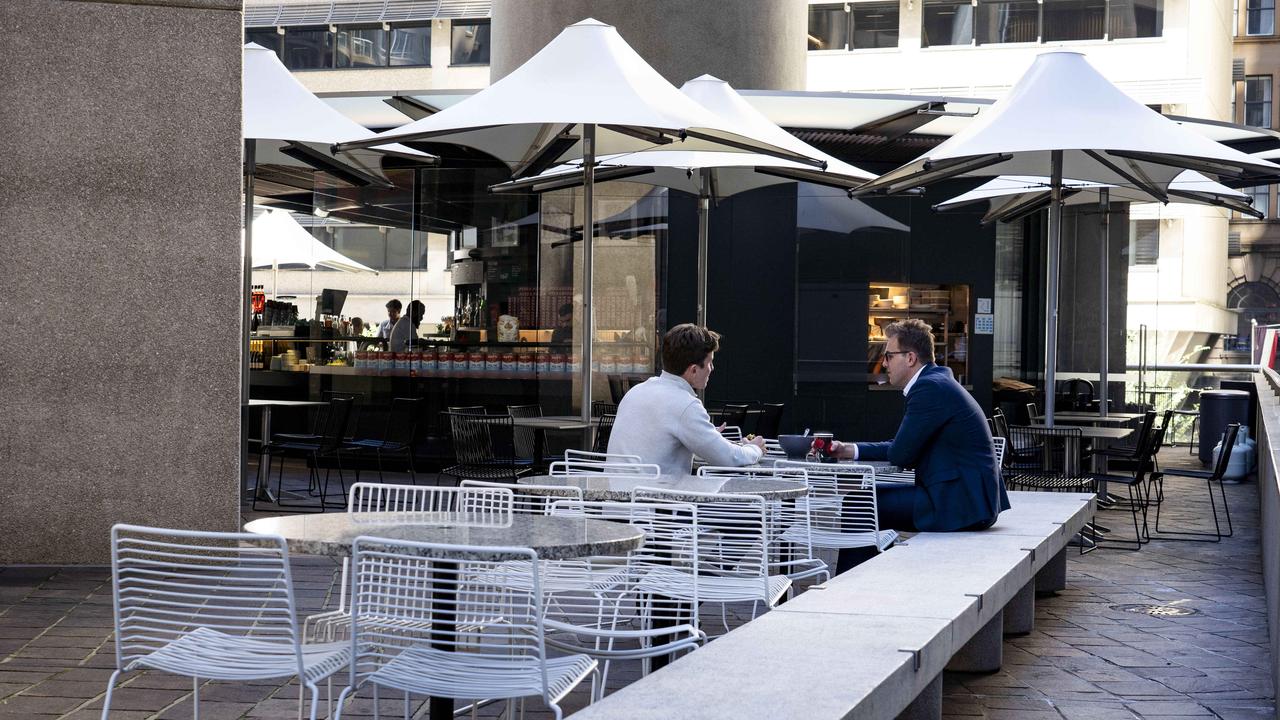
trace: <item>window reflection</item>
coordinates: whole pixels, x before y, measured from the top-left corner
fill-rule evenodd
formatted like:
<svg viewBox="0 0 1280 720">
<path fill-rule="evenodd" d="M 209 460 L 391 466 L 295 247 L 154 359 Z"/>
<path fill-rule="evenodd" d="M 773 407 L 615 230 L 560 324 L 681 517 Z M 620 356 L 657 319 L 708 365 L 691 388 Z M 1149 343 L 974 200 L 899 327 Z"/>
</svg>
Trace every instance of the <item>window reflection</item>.
<svg viewBox="0 0 1280 720">
<path fill-rule="evenodd" d="M 380 28 L 340 28 L 336 37 L 336 66 L 340 68 L 349 67 L 377 67 L 386 65 L 386 32 Z"/>
<path fill-rule="evenodd" d="M 979 44 L 1001 43 L 1038 42 L 1040 4 L 1035 0 L 983 0 L 978 6 L 978 25 L 977 40 Z"/>
<path fill-rule="evenodd" d="M 1043 41 L 1099 40 L 1104 38 L 1104 29 L 1106 14 L 1106 5 L 1104 0 L 1044 0 L 1043 11 Z"/>
<path fill-rule="evenodd" d="M 490 61 L 490 24 L 488 20 L 476 20 L 472 21 L 455 21 L 452 26 L 451 43 L 451 65 L 488 65 Z"/>
<path fill-rule="evenodd" d="M 1108 29 L 1109 37 L 1113 39 L 1155 37 L 1161 36 L 1163 21 L 1163 0 L 1110 0 L 1108 11 L 1109 20 Z"/>
<path fill-rule="evenodd" d="M 431 34 L 431 27 L 429 22 L 421 25 L 399 26 L 391 30 L 390 65 L 395 66 L 430 66 Z"/>
<path fill-rule="evenodd" d="M 853 38 L 852 49 L 898 47 L 899 12 L 898 3 L 894 2 L 859 3 L 851 6 L 851 14 L 853 26 Z"/>
<path fill-rule="evenodd" d="M 842 3 L 833 5 L 811 5 L 809 9 L 808 29 L 808 50 L 845 50 L 848 43 L 848 16 Z"/>
<path fill-rule="evenodd" d="M 284 61 L 287 67 L 292 70 L 328 69 L 333 67 L 334 34 L 325 29 L 289 28 L 284 37 Z"/>
<path fill-rule="evenodd" d="M 922 47 L 972 44 L 974 33 L 973 20 L 974 22 L 973 5 L 967 0 L 932 0 L 923 6 L 923 16 Z"/>
<path fill-rule="evenodd" d="M 245 29 L 245 43 L 255 43 L 267 49 L 271 50 L 280 56 L 283 36 L 278 33 L 275 28 Z"/>
</svg>

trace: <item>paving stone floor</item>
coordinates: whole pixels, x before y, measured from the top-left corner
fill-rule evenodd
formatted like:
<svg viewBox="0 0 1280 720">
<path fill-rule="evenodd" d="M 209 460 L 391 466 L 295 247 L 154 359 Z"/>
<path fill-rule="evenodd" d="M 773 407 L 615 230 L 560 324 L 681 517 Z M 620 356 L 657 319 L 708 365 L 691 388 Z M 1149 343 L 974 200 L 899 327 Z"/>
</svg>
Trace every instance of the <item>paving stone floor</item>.
<svg viewBox="0 0 1280 720">
<path fill-rule="evenodd" d="M 1105 720 L 1204 717 L 1232 720 L 1275 717 L 1258 538 L 1255 484 L 1227 485 L 1236 535 L 1218 544 L 1155 540 L 1138 552 L 1108 549 L 1068 557 L 1068 590 L 1037 600 L 1036 629 L 1026 636 L 1006 638 L 1003 670 L 990 674 L 945 674 L 944 715 L 950 718 Z M 98 567 L 0 567 L 0 718 L 85 720 L 100 717 L 105 684 L 114 666 L 109 569 Z M 297 683 L 262 682 L 250 683 L 204 682 L 201 689 L 200 715 L 207 720 L 297 717 Z M 148 672 L 129 675 L 116 689 L 111 717 L 121 720 L 163 720 L 192 717 L 192 687 L 189 679 Z M 295 557 L 292 564 L 301 611 L 309 614 L 336 604 L 337 565 L 327 558 Z M 1203 527 L 1209 512 L 1203 483 L 1168 480 L 1160 527 Z M 1155 617 L 1114 609 L 1125 604 L 1149 604 L 1194 609 L 1198 614 L 1186 617 Z M 639 677 L 635 663 L 622 663 L 611 671 L 609 687 L 618 687 Z M 373 717 L 372 698 L 360 697 L 342 715 L 353 719 Z M 1122 535 L 1129 515 L 1115 510 L 1101 513 L 1098 520 Z M 380 709 L 384 717 L 400 717 L 403 699 L 383 697 Z M 1161 454 L 1166 466 L 1188 463 L 1185 448 L 1174 448 Z M 581 690 L 563 701 L 568 713 L 587 701 Z M 537 701 L 528 701 L 527 717 L 550 717 Z M 502 704 L 481 708 L 480 717 L 500 717 Z M 734 608 L 729 625 L 745 622 L 748 610 Z M 425 706 L 416 698 L 410 707 L 415 717 L 425 717 Z M 246 519 L 269 513 L 252 513 L 246 508 Z"/>
</svg>

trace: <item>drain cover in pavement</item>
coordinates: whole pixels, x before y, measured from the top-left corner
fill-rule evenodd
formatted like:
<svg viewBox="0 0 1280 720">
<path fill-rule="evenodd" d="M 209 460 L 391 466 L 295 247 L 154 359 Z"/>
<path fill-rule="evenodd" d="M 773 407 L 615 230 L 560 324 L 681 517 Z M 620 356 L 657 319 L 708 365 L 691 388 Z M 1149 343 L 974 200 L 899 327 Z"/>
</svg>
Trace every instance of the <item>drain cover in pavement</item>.
<svg viewBox="0 0 1280 720">
<path fill-rule="evenodd" d="M 1200 611 L 1194 608 L 1170 605 L 1132 604 L 1121 604 L 1109 606 L 1114 610 L 1159 617 L 1186 617 L 1200 615 Z"/>
</svg>

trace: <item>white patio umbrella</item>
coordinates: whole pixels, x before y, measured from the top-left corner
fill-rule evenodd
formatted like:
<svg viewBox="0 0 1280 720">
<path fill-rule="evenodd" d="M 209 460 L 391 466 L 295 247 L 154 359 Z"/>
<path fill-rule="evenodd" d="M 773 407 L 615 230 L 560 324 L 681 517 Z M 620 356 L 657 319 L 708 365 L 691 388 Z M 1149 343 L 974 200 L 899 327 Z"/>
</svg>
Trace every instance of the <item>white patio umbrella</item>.
<svg viewBox="0 0 1280 720">
<path fill-rule="evenodd" d="M 961 131 L 923 156 L 859 188 L 858 194 L 874 192 L 892 194 L 948 178 L 1016 175 L 1049 176 L 1050 200 L 1047 276 L 1045 386 L 1045 421 L 1052 426 L 1057 352 L 1057 314 L 1063 178 L 1105 183 L 1144 192 L 1151 201 L 1168 202 L 1168 187 L 1183 170 L 1194 169 L 1216 177 L 1267 177 L 1280 173 L 1280 166 L 1245 154 L 1197 135 L 1133 100 L 1105 79 L 1078 53 L 1054 52 L 1041 54 L 1009 93 Z"/>
<path fill-rule="evenodd" d="M 278 294 L 278 270 L 284 268 L 329 269 L 352 273 L 367 273 L 378 274 L 375 270 L 341 254 L 319 241 L 296 221 L 288 211 L 279 209 L 262 209 L 252 223 L 252 231 L 256 240 L 252 249 L 252 268 L 271 268 L 276 277 L 273 298 Z"/>
<path fill-rule="evenodd" d="M 992 221 L 1012 221 L 1043 208 L 1051 202 L 1050 178 L 1027 176 L 1001 176 L 973 190 L 933 206 L 935 210 L 952 210 L 990 200 L 991 207 L 982 220 L 983 225 Z M 1248 196 L 1214 181 L 1193 170 L 1187 170 L 1178 175 L 1167 189 L 1172 203 L 1212 205 L 1259 217 L 1263 215 L 1250 204 Z M 1134 189 L 1102 183 L 1062 179 L 1063 205 L 1098 204 L 1103 210 L 1100 214 L 1100 237 L 1107 238 L 1109 217 L 1105 209 L 1113 200 L 1143 203 L 1151 201 L 1145 192 Z M 1100 283 L 1101 305 L 1099 386 L 1101 390 L 1098 415 L 1106 417 L 1109 356 L 1109 284 L 1105 281 Z M 1109 278 L 1109 255 L 1105 241 L 1100 246 L 1100 277 Z"/>
<path fill-rule="evenodd" d="M 429 141 L 462 145 L 488 153 L 507 165 L 516 177 L 534 175 L 558 163 L 581 159 L 584 177 L 584 228 L 594 228 L 593 193 L 595 181 L 636 173 L 632 168 L 601 169 L 597 179 L 597 158 L 604 155 L 648 151 L 679 142 L 682 149 L 756 152 L 820 168 L 823 161 L 742 132 L 677 90 L 639 56 L 611 26 L 589 18 L 567 28 L 520 67 L 487 88 L 450 107 L 369 140 L 340 143 L 333 149 L 338 152 L 389 142 Z M 590 420 L 591 388 L 591 348 L 594 332 L 592 301 L 593 256 L 592 243 L 586 242 L 583 255 L 584 281 L 582 416 Z"/>
<path fill-rule="evenodd" d="M 746 191 L 786 182 L 804 181 L 847 189 L 852 189 L 875 176 L 808 145 L 772 122 L 752 106 L 726 82 L 709 75 L 703 75 L 685 83 L 680 89 L 682 93 L 717 115 L 730 127 L 741 134 L 762 139 L 795 153 L 826 161 L 825 170 L 785 159 L 752 153 L 681 149 L 618 154 L 599 157 L 597 166 L 602 169 L 617 169 L 627 181 L 656 185 L 699 195 L 697 318 L 699 324 L 706 324 L 709 222 L 710 203 Z M 580 163 L 569 163 L 533 177 L 493 186 L 494 192 L 517 191 L 540 187 L 556 189 L 579 180 L 583 174 Z"/>
</svg>

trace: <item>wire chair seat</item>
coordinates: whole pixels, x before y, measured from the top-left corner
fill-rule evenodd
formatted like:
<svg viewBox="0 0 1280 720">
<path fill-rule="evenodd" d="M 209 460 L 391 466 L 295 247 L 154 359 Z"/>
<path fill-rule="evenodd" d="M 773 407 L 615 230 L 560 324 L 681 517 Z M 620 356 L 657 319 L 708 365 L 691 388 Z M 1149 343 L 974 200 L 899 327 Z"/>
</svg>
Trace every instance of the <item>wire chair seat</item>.
<svg viewBox="0 0 1280 720">
<path fill-rule="evenodd" d="M 724 603 L 761 600 L 771 607 L 791 588 L 791 578 L 785 575 L 768 575 L 765 593 L 761 595 L 761 579 L 739 575 L 719 575 L 704 566 L 697 576 L 696 596 L 699 601 Z M 637 584 L 638 592 L 661 594 L 679 600 L 693 600 L 693 592 L 684 590 L 693 587 L 693 573 L 683 569 L 655 567 L 647 570 Z"/>
<path fill-rule="evenodd" d="M 1006 484 L 1012 488 L 1025 488 L 1035 490 L 1095 492 L 1097 483 L 1095 477 L 1084 475 L 1071 475 L 1052 472 L 1031 472 L 1015 469 L 1006 475 Z"/>
<path fill-rule="evenodd" d="M 543 663 L 536 657 L 450 651 L 415 645 L 404 650 L 366 678 L 380 686 L 417 694 L 453 697 L 512 697 L 543 694 Z M 553 702 L 560 700 L 580 682 L 595 672 L 597 663 L 584 654 L 545 658 L 546 690 Z"/>
<path fill-rule="evenodd" d="M 579 591 L 590 592 L 607 592 L 625 581 L 627 577 L 627 568 L 616 565 L 602 565 L 586 560 L 558 560 L 554 561 L 538 561 L 538 581 L 544 594 Z M 532 574 L 532 561 L 512 560 L 501 563 L 494 572 L 480 573 L 469 576 L 476 581 L 528 592 L 532 591 L 532 582 L 523 576 Z"/>
<path fill-rule="evenodd" d="M 811 529 L 809 536 L 813 547 L 828 549 L 845 549 L 874 546 L 882 552 L 895 544 L 899 538 L 898 531 L 889 529 L 873 531 L 853 532 L 821 528 L 816 526 Z M 789 528 L 781 537 L 789 542 L 800 542 L 803 538 L 803 530 L 798 528 Z"/>
<path fill-rule="evenodd" d="M 145 656 L 133 660 L 124 670 L 129 671 L 145 667 L 181 675 L 193 675 L 214 680 L 244 680 L 267 679 L 293 676 L 298 674 L 298 656 L 292 644 L 258 638 L 231 635 L 206 627 L 199 627 Z M 301 647 L 304 681 L 313 683 L 346 667 L 350 658 L 350 646 L 347 642 L 305 643 Z M 210 665 L 210 657 L 217 657 L 220 664 Z"/>
</svg>

